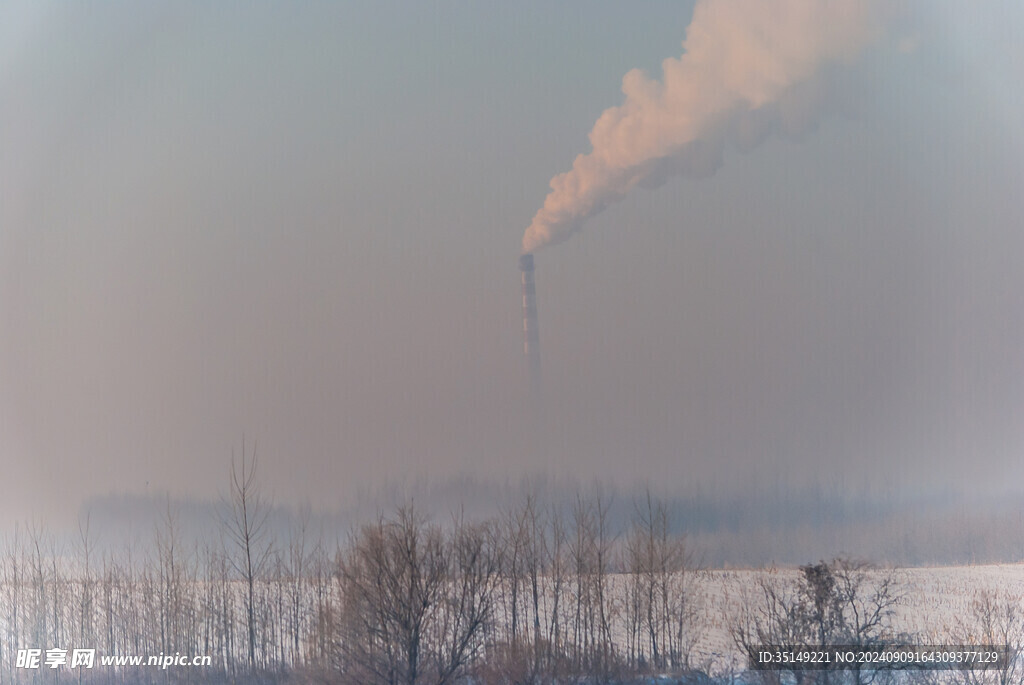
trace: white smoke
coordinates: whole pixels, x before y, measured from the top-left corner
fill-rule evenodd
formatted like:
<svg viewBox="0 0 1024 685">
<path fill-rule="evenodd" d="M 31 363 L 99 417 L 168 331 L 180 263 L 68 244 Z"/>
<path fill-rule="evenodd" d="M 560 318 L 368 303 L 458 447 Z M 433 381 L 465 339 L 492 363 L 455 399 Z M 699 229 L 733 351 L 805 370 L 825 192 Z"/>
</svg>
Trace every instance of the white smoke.
<svg viewBox="0 0 1024 685">
<path fill-rule="evenodd" d="M 634 68 L 623 77 L 624 104 L 604 111 L 588 135 L 594 151 L 577 157 L 571 170 L 553 177 L 550 192 L 523 237 L 523 253 L 566 240 L 584 221 L 625 196 L 634 186 L 655 187 L 672 175 L 707 176 L 718 170 L 727 141 L 743 151 L 752 148 L 773 133 L 794 136 L 815 125 L 828 98 L 830 68 L 851 62 L 882 33 L 883 0 L 780 0 L 769 2 L 742 0 L 699 0 L 683 41 L 684 55 L 664 60 L 661 82 Z"/>
</svg>

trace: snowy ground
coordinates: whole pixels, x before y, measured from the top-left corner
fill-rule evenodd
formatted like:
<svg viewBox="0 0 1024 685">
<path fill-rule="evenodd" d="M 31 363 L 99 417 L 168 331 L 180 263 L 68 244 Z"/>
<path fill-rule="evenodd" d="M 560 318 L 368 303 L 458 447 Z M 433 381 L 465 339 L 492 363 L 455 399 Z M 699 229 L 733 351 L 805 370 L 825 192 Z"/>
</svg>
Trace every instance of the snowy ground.
<svg viewBox="0 0 1024 685">
<path fill-rule="evenodd" d="M 935 644 L 950 644 L 960 632 L 971 628 L 975 618 L 975 602 L 987 591 L 1016 604 L 1019 622 L 1022 614 L 1021 601 L 1024 596 L 1024 564 L 997 565 L 913 568 L 896 571 L 902 598 L 893 617 L 892 626 L 895 630 L 911 634 Z M 742 669 L 743 661 L 730 635 L 730 629 L 740 617 L 745 598 L 757 599 L 758 579 L 773 573 L 778 576 L 797 575 L 795 570 L 764 571 L 760 570 L 717 570 L 706 572 L 702 585 L 704 601 L 702 608 L 703 634 L 697 643 L 693 655 L 698 664 L 717 674 L 735 667 Z"/>
</svg>

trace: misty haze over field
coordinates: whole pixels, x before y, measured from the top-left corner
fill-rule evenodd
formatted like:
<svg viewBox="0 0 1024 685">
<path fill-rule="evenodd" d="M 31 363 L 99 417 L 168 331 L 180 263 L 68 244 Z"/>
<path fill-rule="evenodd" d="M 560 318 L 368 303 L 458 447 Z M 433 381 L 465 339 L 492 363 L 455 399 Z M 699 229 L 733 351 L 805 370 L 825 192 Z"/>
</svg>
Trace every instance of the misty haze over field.
<svg viewBox="0 0 1024 685">
<path fill-rule="evenodd" d="M 714 0 L 671 3 L 326 3 L 250 6 L 188 2 L 73 4 L 18 1 L 0 5 L 0 528 L 29 518 L 67 527 L 81 511 L 130 512 L 169 495 L 200 510 L 226 491 L 231 454 L 256 441 L 262 486 L 284 510 L 308 503 L 318 512 L 371 511 L 378 494 L 429 481 L 438 515 L 476 497 L 532 477 L 565 484 L 603 482 L 628 501 L 636 486 L 650 486 L 697 522 L 691 531 L 727 531 L 789 502 L 818 501 L 821 512 L 842 492 L 869 537 L 871 510 L 905 523 L 921 502 L 930 525 L 1019 520 L 1024 418 L 1024 98 L 1024 11 L 1019 3 L 828 3 L 836 17 L 803 0 L 765 18 Z M 522 353 L 518 255 L 551 243 L 535 255 L 544 388 L 531 397 Z M 734 523 L 710 524 L 724 503 L 755 502 Z"/>
</svg>

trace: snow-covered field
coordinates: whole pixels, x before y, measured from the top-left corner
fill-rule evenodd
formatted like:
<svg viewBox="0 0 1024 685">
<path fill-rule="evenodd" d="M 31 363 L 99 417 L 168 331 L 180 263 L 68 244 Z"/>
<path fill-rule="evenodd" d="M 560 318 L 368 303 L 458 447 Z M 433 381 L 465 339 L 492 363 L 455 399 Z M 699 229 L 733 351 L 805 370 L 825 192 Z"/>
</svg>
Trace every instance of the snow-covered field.
<svg viewBox="0 0 1024 685">
<path fill-rule="evenodd" d="M 898 592 L 901 598 L 895 610 L 891 625 L 894 630 L 911 634 L 934 644 L 948 644 L 955 641 L 955 637 L 971 630 L 976 622 L 976 603 L 987 593 L 1016 607 L 1018 626 L 1024 614 L 1024 564 L 910 568 L 897 570 Z M 713 673 L 721 673 L 735 667 L 742 669 L 744 662 L 731 637 L 730 630 L 741 617 L 743 604 L 748 600 L 758 601 L 758 580 L 770 576 L 797 578 L 798 570 L 715 570 L 705 572 L 701 584 L 702 606 L 700 623 L 703 629 L 694 649 L 695 662 L 707 668 Z"/>
<path fill-rule="evenodd" d="M 172 597 L 161 584 L 145 573 L 141 579 L 119 579 L 117 583 L 94 582 L 88 605 L 92 608 L 87 644 L 98 646 L 104 654 L 169 652 L 166 644 L 183 653 L 213 654 L 244 664 L 245 584 L 235 579 L 213 584 L 194 579 L 183 583 Z M 863 590 L 868 597 L 878 580 L 891 573 L 896 601 L 887 627 L 922 644 L 947 645 L 975 641 L 1024 645 L 1024 564 L 928 567 L 869 572 Z M 673 588 L 685 587 L 696 614 L 688 624 L 689 665 L 717 677 L 746 671 L 746 660 L 733 640 L 733 630 L 762 605 L 764 582 L 781 588 L 800 579 L 798 568 L 773 570 L 705 570 L 670 577 Z M 256 615 L 262 618 L 257 631 L 259 653 L 288 666 L 309 659 L 320 629 L 331 630 L 327 622 L 344 604 L 337 574 L 326 574 L 320 587 L 310 578 L 298 586 L 265 581 L 256 586 Z M 52 647 L 77 646 L 81 641 L 84 584 L 62 576 L 59 583 L 49 582 L 37 599 L 33 584 L 12 585 L 0 581 L 0 632 L 8 654 L 25 644 Z M 605 596 L 609 635 L 618 656 L 647 656 L 646 638 L 630 608 L 630 589 L 639 579 L 623 574 L 606 577 Z M 574 577 L 564 577 L 560 596 L 552 592 L 551 578 L 540 577 L 538 611 L 544 637 L 550 625 L 559 625 L 560 645 L 573 638 Z M 499 581 L 493 624 L 487 637 L 501 645 L 508 637 L 510 607 L 508 582 Z M 533 622 L 529 583 L 519 585 L 518 607 L 520 638 L 530 645 Z M 978 604 L 988 598 L 996 609 L 994 629 L 1008 628 L 1006 639 L 986 640 Z M 167 638 L 162 631 L 167 624 L 179 631 Z M 177 620 L 161 619 L 169 606 Z M 551 620 L 556 605 L 559 620 Z M 293 617 L 290 601 L 297 601 Z"/>
</svg>

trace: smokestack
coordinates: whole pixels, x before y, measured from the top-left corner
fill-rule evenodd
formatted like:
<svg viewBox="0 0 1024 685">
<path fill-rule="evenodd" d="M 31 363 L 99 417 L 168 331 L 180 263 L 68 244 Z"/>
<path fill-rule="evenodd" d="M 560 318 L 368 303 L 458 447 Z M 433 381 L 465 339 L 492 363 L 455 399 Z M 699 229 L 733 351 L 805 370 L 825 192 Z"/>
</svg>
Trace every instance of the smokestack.
<svg viewBox="0 0 1024 685">
<path fill-rule="evenodd" d="M 536 392 L 540 382 L 540 368 L 539 339 L 535 284 L 534 279 L 534 262 L 532 254 L 525 254 L 520 257 L 519 264 L 522 274 L 523 344 L 524 356 L 528 364 L 532 390 Z"/>
</svg>

